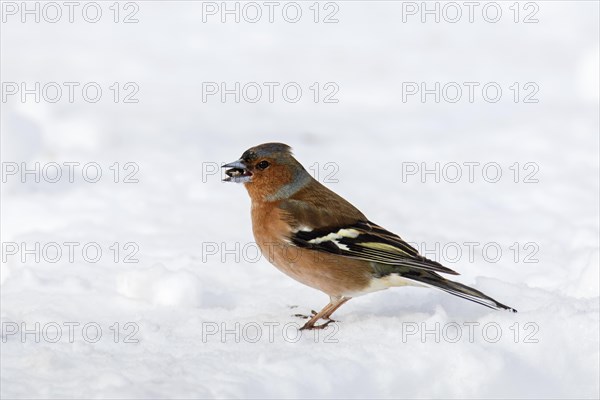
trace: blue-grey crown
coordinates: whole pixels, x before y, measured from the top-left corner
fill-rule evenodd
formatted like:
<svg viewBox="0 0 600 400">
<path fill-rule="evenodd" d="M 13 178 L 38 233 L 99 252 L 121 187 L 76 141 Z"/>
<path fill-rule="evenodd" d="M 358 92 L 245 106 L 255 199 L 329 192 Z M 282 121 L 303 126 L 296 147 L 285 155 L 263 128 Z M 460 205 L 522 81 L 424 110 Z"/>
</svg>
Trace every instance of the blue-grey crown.
<svg viewBox="0 0 600 400">
<path fill-rule="evenodd" d="M 251 161 L 261 157 L 271 157 L 277 154 L 286 154 L 291 155 L 291 147 L 286 144 L 282 143 L 273 142 L 271 143 L 265 143 L 251 148 L 247 150 L 243 153 L 241 158 L 247 161 Z"/>
</svg>

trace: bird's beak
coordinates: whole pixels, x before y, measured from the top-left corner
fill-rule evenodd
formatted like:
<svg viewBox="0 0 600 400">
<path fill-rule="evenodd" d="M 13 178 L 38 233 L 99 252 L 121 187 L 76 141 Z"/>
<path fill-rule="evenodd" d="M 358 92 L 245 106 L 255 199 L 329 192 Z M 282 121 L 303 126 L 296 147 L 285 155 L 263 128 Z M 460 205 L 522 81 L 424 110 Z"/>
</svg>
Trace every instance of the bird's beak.
<svg viewBox="0 0 600 400">
<path fill-rule="evenodd" d="M 229 168 L 224 172 L 229 176 L 223 179 L 224 182 L 228 182 L 243 183 L 250 182 L 252 177 L 252 173 L 247 169 L 247 166 L 241 159 L 221 166 L 223 168 Z"/>
</svg>

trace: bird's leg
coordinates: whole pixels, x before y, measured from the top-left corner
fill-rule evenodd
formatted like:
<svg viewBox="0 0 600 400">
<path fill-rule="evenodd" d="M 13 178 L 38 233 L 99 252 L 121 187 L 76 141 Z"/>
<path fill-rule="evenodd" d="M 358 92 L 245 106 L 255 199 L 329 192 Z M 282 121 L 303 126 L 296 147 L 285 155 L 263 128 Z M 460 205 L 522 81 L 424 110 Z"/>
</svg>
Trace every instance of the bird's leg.
<svg viewBox="0 0 600 400">
<path fill-rule="evenodd" d="M 331 321 L 326 322 L 325 324 L 319 325 L 315 325 L 318 320 L 322 318 L 322 316 L 326 314 L 331 308 L 335 306 L 335 304 L 331 302 L 330 302 L 319 312 L 314 315 L 313 316 L 300 330 L 301 330 L 309 329 L 307 330 L 315 329 L 320 329 L 324 328 L 327 324 L 331 322 Z"/>
<path fill-rule="evenodd" d="M 314 315 L 300 330 L 323 329 L 334 320 L 329 319 L 329 316 L 338 308 L 343 304 L 351 298 L 338 298 L 330 297 L 330 302 L 319 312 Z M 320 325 L 316 325 L 316 323 L 320 318 L 328 319 L 328 321 Z"/>
<path fill-rule="evenodd" d="M 320 312 L 314 311 L 316 310 L 311 310 L 311 315 L 297 314 L 292 315 L 303 319 L 312 319 L 306 324 L 307 326 L 310 321 L 316 322 L 317 320 L 322 318 L 320 315 L 327 309 L 333 306 L 332 302 L 329 302 Z"/>
<path fill-rule="evenodd" d="M 336 306 L 326 313 L 322 318 L 324 319 L 328 319 L 332 321 L 333 321 L 330 317 L 336 310 L 352 298 L 350 297 L 343 297 L 339 299 Z M 332 297 L 331 302 L 334 302 L 335 299 L 333 298 Z"/>
</svg>

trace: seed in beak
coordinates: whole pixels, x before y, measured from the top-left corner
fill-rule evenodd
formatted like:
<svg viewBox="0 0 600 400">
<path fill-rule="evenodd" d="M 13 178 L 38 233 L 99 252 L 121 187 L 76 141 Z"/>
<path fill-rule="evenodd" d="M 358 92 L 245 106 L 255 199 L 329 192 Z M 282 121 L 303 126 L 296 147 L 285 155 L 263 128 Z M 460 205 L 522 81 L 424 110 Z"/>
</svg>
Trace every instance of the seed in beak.
<svg viewBox="0 0 600 400">
<path fill-rule="evenodd" d="M 231 176 L 229 177 L 234 177 L 242 175 L 244 172 L 244 170 L 239 168 L 233 168 L 225 171 L 226 175 Z"/>
</svg>

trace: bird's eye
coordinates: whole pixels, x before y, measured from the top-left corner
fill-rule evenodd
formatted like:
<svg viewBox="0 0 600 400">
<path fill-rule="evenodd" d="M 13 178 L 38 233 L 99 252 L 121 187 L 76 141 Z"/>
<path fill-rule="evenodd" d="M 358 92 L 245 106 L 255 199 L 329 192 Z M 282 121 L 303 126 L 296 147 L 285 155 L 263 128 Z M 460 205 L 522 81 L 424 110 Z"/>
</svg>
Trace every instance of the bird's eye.
<svg viewBox="0 0 600 400">
<path fill-rule="evenodd" d="M 256 165 L 256 169 L 263 170 L 265 169 L 270 165 L 268 161 L 264 160 L 260 162 Z"/>
</svg>

